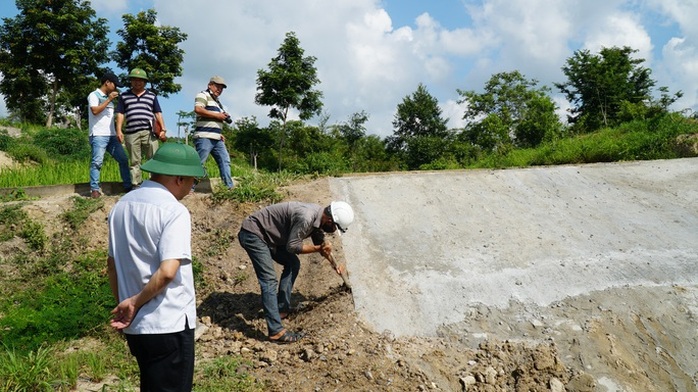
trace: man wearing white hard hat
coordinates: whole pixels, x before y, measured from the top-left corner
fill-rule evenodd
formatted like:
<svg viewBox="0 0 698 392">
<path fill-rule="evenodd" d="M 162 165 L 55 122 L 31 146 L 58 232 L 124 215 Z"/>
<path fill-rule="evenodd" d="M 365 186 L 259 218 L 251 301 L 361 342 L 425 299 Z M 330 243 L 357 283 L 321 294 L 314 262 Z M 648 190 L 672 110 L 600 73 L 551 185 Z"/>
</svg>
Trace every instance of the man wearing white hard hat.
<svg viewBox="0 0 698 392">
<path fill-rule="evenodd" d="M 295 280 L 300 270 L 300 261 L 297 255 L 319 252 L 327 259 L 331 254 L 332 248 L 330 242 L 324 241 L 326 233 L 345 232 L 354 219 L 354 212 L 350 205 L 342 201 L 334 201 L 325 207 L 313 203 L 287 202 L 271 205 L 254 213 L 243 220 L 238 237 L 240 244 L 247 252 L 252 262 L 260 285 L 265 319 L 267 324 L 269 341 L 276 343 L 292 343 L 301 339 L 303 334 L 286 330 L 281 322 L 291 311 L 291 294 Z M 274 268 L 274 262 L 281 264 L 283 268 L 279 281 Z M 312 243 L 304 241 L 311 237 Z M 341 275 L 341 266 L 336 272 Z"/>
</svg>

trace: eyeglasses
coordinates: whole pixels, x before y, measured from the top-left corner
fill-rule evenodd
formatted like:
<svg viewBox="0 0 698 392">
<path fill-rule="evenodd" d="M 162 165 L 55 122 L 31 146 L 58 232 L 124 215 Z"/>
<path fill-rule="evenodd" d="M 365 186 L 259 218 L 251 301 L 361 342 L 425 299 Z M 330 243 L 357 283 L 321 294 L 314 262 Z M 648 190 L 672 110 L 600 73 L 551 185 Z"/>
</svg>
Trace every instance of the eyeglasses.
<svg viewBox="0 0 698 392">
<path fill-rule="evenodd" d="M 200 183 L 201 179 L 202 178 L 194 177 L 194 186 L 196 186 Z"/>
</svg>

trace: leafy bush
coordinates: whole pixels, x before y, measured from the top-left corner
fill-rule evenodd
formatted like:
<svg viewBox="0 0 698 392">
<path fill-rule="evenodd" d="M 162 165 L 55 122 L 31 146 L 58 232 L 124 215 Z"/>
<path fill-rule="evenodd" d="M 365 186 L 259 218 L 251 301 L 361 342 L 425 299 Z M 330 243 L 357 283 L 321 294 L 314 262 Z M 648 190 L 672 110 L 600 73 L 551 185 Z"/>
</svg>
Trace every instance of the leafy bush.
<svg viewBox="0 0 698 392">
<path fill-rule="evenodd" d="M 40 147 L 35 145 L 22 143 L 18 143 L 10 146 L 7 152 L 13 159 L 19 162 L 35 162 L 41 165 L 47 164 L 49 161 L 49 157 L 45 150 Z"/>
<path fill-rule="evenodd" d="M 45 150 L 51 158 L 57 159 L 61 157 L 73 160 L 80 160 L 90 156 L 91 152 L 90 146 L 88 142 L 86 132 L 78 129 L 59 129 L 52 128 L 39 130 L 34 137 L 34 143 Z"/>
<path fill-rule="evenodd" d="M 7 131 L 1 129 L 0 134 L 0 151 L 7 151 L 14 143 L 14 138 L 10 137 Z"/>
</svg>

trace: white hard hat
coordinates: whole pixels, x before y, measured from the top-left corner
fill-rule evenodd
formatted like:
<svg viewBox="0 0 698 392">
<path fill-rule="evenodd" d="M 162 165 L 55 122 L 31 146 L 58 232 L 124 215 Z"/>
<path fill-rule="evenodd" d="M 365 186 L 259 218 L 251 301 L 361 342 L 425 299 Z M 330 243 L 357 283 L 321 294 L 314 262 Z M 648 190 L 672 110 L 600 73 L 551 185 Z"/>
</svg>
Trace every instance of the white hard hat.
<svg viewBox="0 0 698 392">
<path fill-rule="evenodd" d="M 330 203 L 330 207 L 332 218 L 337 227 L 342 233 L 346 232 L 349 225 L 353 222 L 354 218 L 354 213 L 352 207 L 347 203 L 343 201 L 334 201 Z"/>
</svg>

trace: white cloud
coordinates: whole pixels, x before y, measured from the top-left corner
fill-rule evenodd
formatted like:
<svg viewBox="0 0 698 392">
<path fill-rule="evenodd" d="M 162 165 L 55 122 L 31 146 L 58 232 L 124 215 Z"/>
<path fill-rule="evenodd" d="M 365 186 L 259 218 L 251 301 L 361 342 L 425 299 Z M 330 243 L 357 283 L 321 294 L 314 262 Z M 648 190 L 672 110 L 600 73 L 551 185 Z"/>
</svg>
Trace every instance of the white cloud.
<svg viewBox="0 0 698 392">
<path fill-rule="evenodd" d="M 664 66 L 660 70 L 660 74 L 664 75 L 667 87 L 670 87 L 670 94 L 680 90 L 685 94 L 674 105 L 674 110 L 679 110 L 690 109 L 694 111 L 698 110 L 696 103 L 698 100 L 698 50 L 683 38 L 672 38 L 664 47 L 662 53 L 663 54 Z"/>
<path fill-rule="evenodd" d="M 442 117 L 448 120 L 448 125 L 449 129 L 462 129 L 465 125 L 465 120 L 463 120 L 463 116 L 467 107 L 467 103 L 460 104 L 457 100 L 449 99 L 439 105 L 442 109 Z"/>
<path fill-rule="evenodd" d="M 100 15 L 106 15 L 103 17 L 111 18 L 112 15 L 118 16 L 118 20 L 121 21 L 120 16 L 125 13 L 127 13 L 130 6 L 133 10 L 133 4 L 142 3 L 144 2 L 140 1 L 118 0 L 92 0 L 91 3 L 92 8 Z M 145 10 L 146 8 L 142 9 Z"/>
<path fill-rule="evenodd" d="M 593 53 L 597 53 L 603 47 L 622 47 L 627 46 L 637 50 L 635 57 L 646 59 L 645 67 L 651 65 L 653 48 L 649 34 L 640 23 L 637 16 L 629 13 L 618 13 L 609 15 L 599 18 L 592 28 L 590 33 L 584 43 L 584 48 L 589 50 Z"/>
</svg>

